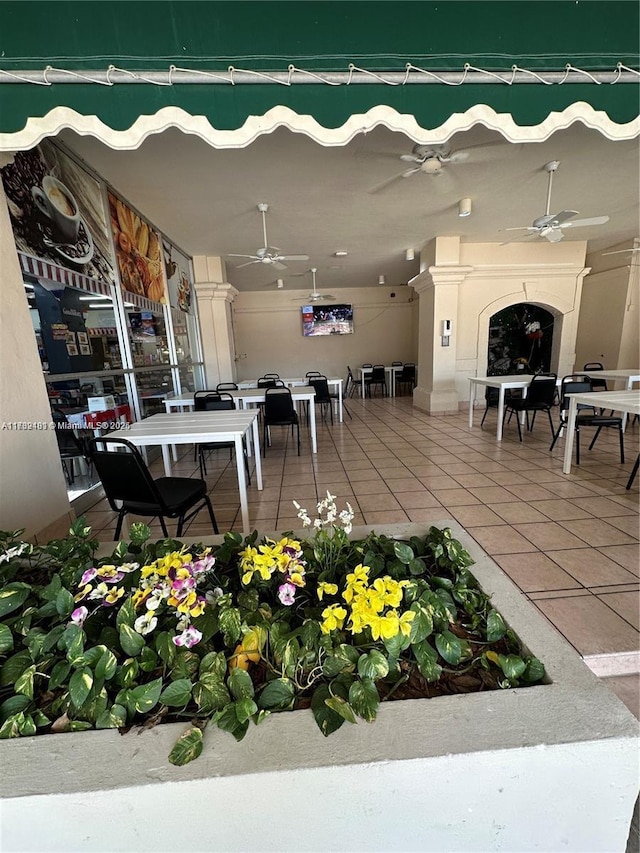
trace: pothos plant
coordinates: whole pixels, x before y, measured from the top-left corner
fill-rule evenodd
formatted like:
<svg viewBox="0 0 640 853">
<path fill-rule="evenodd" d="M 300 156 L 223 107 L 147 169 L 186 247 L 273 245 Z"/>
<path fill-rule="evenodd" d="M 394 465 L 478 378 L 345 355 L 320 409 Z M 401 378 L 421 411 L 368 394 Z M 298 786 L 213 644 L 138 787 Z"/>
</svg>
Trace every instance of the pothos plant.
<svg viewBox="0 0 640 853">
<path fill-rule="evenodd" d="M 39 546 L 20 541 L 20 532 L 0 533 L 0 738 L 154 724 L 166 721 L 190 722 L 169 755 L 169 762 L 182 766 L 202 752 L 204 728 L 211 723 L 241 741 L 251 724 L 261 724 L 269 714 L 308 707 L 325 737 L 347 722 L 374 721 L 381 701 L 448 692 L 523 687 L 543 679 L 543 663 L 526 653 L 469 570 L 473 560 L 448 529 L 431 528 L 424 536 L 399 541 L 373 532 L 362 539 L 351 538 L 353 513 L 349 504 L 340 512 L 329 492 L 313 518 L 296 503 L 301 523 L 311 531 L 305 539 L 289 533 L 277 539 L 228 532 L 217 546 L 188 545 L 170 538 L 151 543 L 146 525 L 132 524 L 129 541 L 120 542 L 108 558 L 96 558 L 98 545 L 82 518 L 73 525 L 67 538 Z"/>
</svg>

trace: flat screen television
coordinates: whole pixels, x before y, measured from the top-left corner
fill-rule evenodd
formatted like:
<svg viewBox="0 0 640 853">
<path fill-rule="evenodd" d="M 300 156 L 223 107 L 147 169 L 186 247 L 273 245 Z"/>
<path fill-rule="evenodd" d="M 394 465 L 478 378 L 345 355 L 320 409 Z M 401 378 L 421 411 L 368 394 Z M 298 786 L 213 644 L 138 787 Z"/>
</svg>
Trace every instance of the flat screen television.
<svg viewBox="0 0 640 853">
<path fill-rule="evenodd" d="M 317 336 L 350 334 L 354 333 L 353 318 L 353 309 L 351 304 L 324 304 L 322 305 L 310 305 L 302 306 L 302 324 L 303 336 Z"/>
</svg>

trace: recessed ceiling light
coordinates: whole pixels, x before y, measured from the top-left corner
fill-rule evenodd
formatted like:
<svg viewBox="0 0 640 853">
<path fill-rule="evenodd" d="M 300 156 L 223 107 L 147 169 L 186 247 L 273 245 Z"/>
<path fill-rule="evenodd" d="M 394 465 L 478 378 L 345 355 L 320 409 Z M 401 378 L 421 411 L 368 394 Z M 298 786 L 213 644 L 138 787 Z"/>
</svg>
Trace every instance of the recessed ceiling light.
<svg viewBox="0 0 640 853">
<path fill-rule="evenodd" d="M 378 284 L 380 285 L 384 285 L 386 282 L 385 276 L 384 275 L 380 275 L 378 278 Z"/>
<path fill-rule="evenodd" d="M 409 247 L 406 251 L 406 261 L 410 261 L 414 260 L 415 255 L 414 253 L 414 249 Z"/>
<path fill-rule="evenodd" d="M 344 250 L 340 250 L 338 251 L 337 251 L 333 254 L 337 257 L 344 257 L 348 255 L 348 252 Z"/>
<path fill-rule="evenodd" d="M 470 215 L 472 206 L 471 198 L 464 198 L 459 200 L 459 204 L 458 217 L 466 217 Z"/>
</svg>

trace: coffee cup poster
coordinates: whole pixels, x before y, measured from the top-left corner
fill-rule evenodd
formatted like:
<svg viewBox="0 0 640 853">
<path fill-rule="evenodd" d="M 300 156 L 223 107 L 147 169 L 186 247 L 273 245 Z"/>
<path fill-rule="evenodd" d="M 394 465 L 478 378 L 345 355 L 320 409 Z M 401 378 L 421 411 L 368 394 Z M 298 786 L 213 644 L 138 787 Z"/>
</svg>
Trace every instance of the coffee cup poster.
<svg viewBox="0 0 640 853">
<path fill-rule="evenodd" d="M 162 257 L 160 237 L 149 224 L 110 191 L 108 197 L 111 226 L 122 288 L 126 291 L 159 303 L 167 303 L 162 268 Z"/>
<path fill-rule="evenodd" d="M 45 140 L 36 148 L 11 155 L 0 169 L 17 250 L 23 253 L 107 283 L 115 283 L 109 231 L 103 203 L 101 185 L 83 168 L 50 141 Z"/>
</svg>

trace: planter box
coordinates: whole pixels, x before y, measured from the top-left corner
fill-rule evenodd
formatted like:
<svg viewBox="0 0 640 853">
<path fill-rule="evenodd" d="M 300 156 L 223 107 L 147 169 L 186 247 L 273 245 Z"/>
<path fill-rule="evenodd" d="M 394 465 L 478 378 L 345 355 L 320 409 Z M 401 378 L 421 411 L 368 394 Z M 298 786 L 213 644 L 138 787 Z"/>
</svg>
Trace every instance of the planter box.
<svg viewBox="0 0 640 853">
<path fill-rule="evenodd" d="M 27 738 L 0 742 L 3 772 L 0 779 L 2 849 L 14 851 L 163 851 L 181 849 L 216 851 L 531 851 L 624 851 L 638 786 L 638 723 L 622 703 L 594 676 L 576 653 L 455 521 L 433 520 L 438 527 L 449 526 L 477 562 L 471 569 L 497 608 L 533 654 L 544 662 L 550 682 L 529 688 L 384 703 L 374 724 L 346 725 L 325 740 L 308 711 L 275 714 L 239 742 L 217 729 L 207 729 L 202 757 L 183 768 L 172 767 L 166 757 L 185 724 L 161 726 L 124 735 L 111 731 Z M 375 530 L 398 536 L 425 533 L 425 525 L 397 525 Z"/>
</svg>

